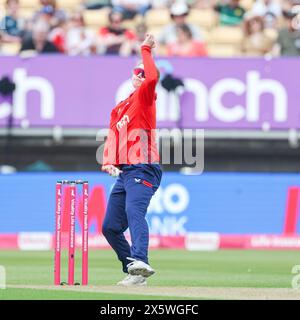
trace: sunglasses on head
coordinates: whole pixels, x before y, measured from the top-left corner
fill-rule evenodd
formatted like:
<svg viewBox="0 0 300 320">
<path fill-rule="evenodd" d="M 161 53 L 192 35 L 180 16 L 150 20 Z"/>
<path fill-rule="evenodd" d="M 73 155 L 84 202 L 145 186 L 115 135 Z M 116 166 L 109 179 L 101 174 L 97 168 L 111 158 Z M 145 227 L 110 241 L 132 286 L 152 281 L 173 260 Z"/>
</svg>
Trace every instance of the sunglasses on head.
<svg viewBox="0 0 300 320">
<path fill-rule="evenodd" d="M 134 68 L 133 70 L 133 74 L 137 76 L 142 76 L 140 77 L 145 78 L 145 74 L 144 69 L 140 68 Z"/>
</svg>

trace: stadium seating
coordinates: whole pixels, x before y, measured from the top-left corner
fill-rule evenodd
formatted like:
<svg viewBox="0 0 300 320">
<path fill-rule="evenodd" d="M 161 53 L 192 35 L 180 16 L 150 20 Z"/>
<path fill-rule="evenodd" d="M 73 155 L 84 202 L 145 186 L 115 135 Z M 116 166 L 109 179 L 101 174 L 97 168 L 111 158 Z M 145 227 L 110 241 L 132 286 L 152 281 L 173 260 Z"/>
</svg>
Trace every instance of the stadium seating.
<svg viewBox="0 0 300 320">
<path fill-rule="evenodd" d="M 20 44 L 18 43 L 2 43 L 1 47 L 1 51 L 6 55 L 14 55 L 18 54 L 18 53 L 20 49 Z"/>
<path fill-rule="evenodd" d="M 29 19 L 32 18 L 32 17 L 37 10 L 37 8 L 21 7 L 23 8 L 20 8 L 19 12 L 21 17 L 25 19 Z"/>
<path fill-rule="evenodd" d="M 150 26 L 149 28 L 148 26 L 148 31 L 149 33 L 154 35 L 154 37 L 157 37 L 161 31 L 163 27 L 161 26 Z"/>
<path fill-rule="evenodd" d="M 128 29 L 134 30 L 136 26 L 140 21 L 139 17 L 137 15 L 134 19 L 128 20 L 123 21 L 123 26 Z"/>
<path fill-rule="evenodd" d="M 76 8 L 81 2 L 81 0 L 57 0 L 57 4 L 59 8 L 71 10 Z M 31 8 L 35 9 L 40 6 L 40 1 L 38 0 L 20 0 L 20 7 L 23 8 Z M 5 0 L 0 0 L 1 1 L 7 1 Z"/>
<path fill-rule="evenodd" d="M 20 8 L 19 13 L 20 11 L 20 16 L 26 19 L 30 19 L 39 8 L 40 6 L 39 0 L 21 0 L 20 4 Z M 81 0 L 62 0 L 58 1 L 58 6 L 59 8 L 64 10 L 69 13 L 78 9 Z M 5 0 L 0 0 L 1 1 L 7 1 Z"/>
<path fill-rule="evenodd" d="M 225 44 L 238 45 L 240 44 L 243 38 L 243 32 L 241 28 L 237 27 L 220 26 L 215 28 L 210 32 L 208 42 L 209 40 L 209 43 L 221 44 Z"/>
<path fill-rule="evenodd" d="M 210 32 L 208 30 L 204 29 L 202 29 L 201 32 L 201 37 L 202 41 L 206 42 L 207 43 L 208 41 Z"/>
<path fill-rule="evenodd" d="M 97 10 L 88 10 L 84 11 L 84 19 L 87 26 L 92 28 L 99 27 L 97 28 L 107 25 L 108 21 L 108 15 L 109 9 L 105 8 Z"/>
<path fill-rule="evenodd" d="M 240 5 L 245 9 L 248 11 L 249 10 L 252 8 L 253 4 L 255 1 L 256 0 L 241 0 Z"/>
<path fill-rule="evenodd" d="M 153 9 L 155 10 L 150 10 L 146 13 L 145 18 L 145 22 L 149 27 L 156 26 L 162 26 L 167 24 L 170 23 L 170 15 L 168 10 L 166 9 Z"/>
<path fill-rule="evenodd" d="M 40 1 L 38 0 L 19 0 L 20 2 L 20 8 L 30 8 L 36 10 L 37 10 L 37 9 L 40 5 Z"/>
<path fill-rule="evenodd" d="M 274 40 L 275 42 L 278 36 L 278 31 L 276 29 L 268 28 L 264 30 L 265 35 L 271 40 L 274 42 Z"/>
<path fill-rule="evenodd" d="M 77 9 L 80 5 L 82 1 L 80 0 L 57 0 L 58 7 L 65 10 L 69 11 L 73 11 Z"/>
<path fill-rule="evenodd" d="M 210 29 L 216 26 L 217 24 L 218 18 L 216 13 L 212 10 L 208 9 L 206 10 L 192 9 L 189 15 L 187 20 L 188 22 L 196 25 L 202 28 Z"/>
<path fill-rule="evenodd" d="M 208 44 L 208 46 L 207 47 L 209 56 L 220 57 L 231 57 L 238 56 L 240 55 L 240 51 L 238 47 L 237 49 L 237 46 L 230 44 Z"/>
</svg>

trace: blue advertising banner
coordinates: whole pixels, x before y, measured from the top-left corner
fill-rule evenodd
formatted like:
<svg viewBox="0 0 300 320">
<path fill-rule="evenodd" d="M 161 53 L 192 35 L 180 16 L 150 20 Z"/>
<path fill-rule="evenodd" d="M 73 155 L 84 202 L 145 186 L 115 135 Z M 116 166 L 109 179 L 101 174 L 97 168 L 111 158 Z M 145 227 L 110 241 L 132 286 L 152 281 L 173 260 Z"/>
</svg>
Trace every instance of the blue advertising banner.
<svg viewBox="0 0 300 320">
<path fill-rule="evenodd" d="M 297 219 L 299 215 L 300 175 L 294 174 L 264 174 L 242 173 L 207 173 L 197 176 L 188 176 L 175 173 L 164 173 L 161 186 L 156 193 L 148 209 L 147 217 L 151 234 L 168 236 L 183 235 L 189 232 L 217 232 L 223 234 L 282 234 L 288 228 L 299 233 L 300 229 Z M 55 207 L 55 184 L 57 180 L 62 179 L 74 180 L 79 179 L 89 180 L 90 189 L 89 210 L 91 233 L 100 233 L 110 190 L 115 180 L 107 175 L 100 173 L 77 173 L 22 173 L 0 176 L 0 233 L 35 232 L 50 232 L 54 231 Z M 80 215 L 81 199 L 79 191 L 77 214 Z M 66 199 L 63 211 L 69 211 Z M 77 228 L 80 229 L 80 218 Z"/>
</svg>

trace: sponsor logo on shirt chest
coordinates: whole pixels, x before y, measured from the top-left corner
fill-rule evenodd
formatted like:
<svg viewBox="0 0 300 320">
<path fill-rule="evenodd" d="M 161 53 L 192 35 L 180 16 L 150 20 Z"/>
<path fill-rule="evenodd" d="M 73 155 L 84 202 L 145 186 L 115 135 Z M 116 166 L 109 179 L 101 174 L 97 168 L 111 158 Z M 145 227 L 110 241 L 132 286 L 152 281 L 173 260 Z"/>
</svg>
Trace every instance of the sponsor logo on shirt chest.
<svg viewBox="0 0 300 320">
<path fill-rule="evenodd" d="M 121 119 L 121 120 L 117 122 L 116 127 L 119 132 L 126 124 L 130 122 L 130 119 L 128 115 L 126 113 Z"/>
</svg>

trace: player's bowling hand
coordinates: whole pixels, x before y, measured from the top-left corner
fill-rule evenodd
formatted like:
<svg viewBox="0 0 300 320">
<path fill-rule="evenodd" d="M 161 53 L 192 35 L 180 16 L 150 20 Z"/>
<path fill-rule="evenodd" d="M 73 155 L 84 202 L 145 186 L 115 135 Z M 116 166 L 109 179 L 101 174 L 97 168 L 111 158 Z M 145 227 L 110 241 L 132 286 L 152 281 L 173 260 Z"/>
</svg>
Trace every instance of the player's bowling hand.
<svg viewBox="0 0 300 320">
<path fill-rule="evenodd" d="M 146 34 L 145 40 L 143 42 L 141 46 L 146 45 L 152 48 L 156 47 L 155 46 L 155 43 L 154 36 L 150 34 Z"/>
<path fill-rule="evenodd" d="M 122 170 L 119 169 L 113 165 L 106 165 L 102 166 L 101 170 L 108 173 L 110 175 L 114 177 L 118 177 L 121 172 L 122 174 Z"/>
</svg>

